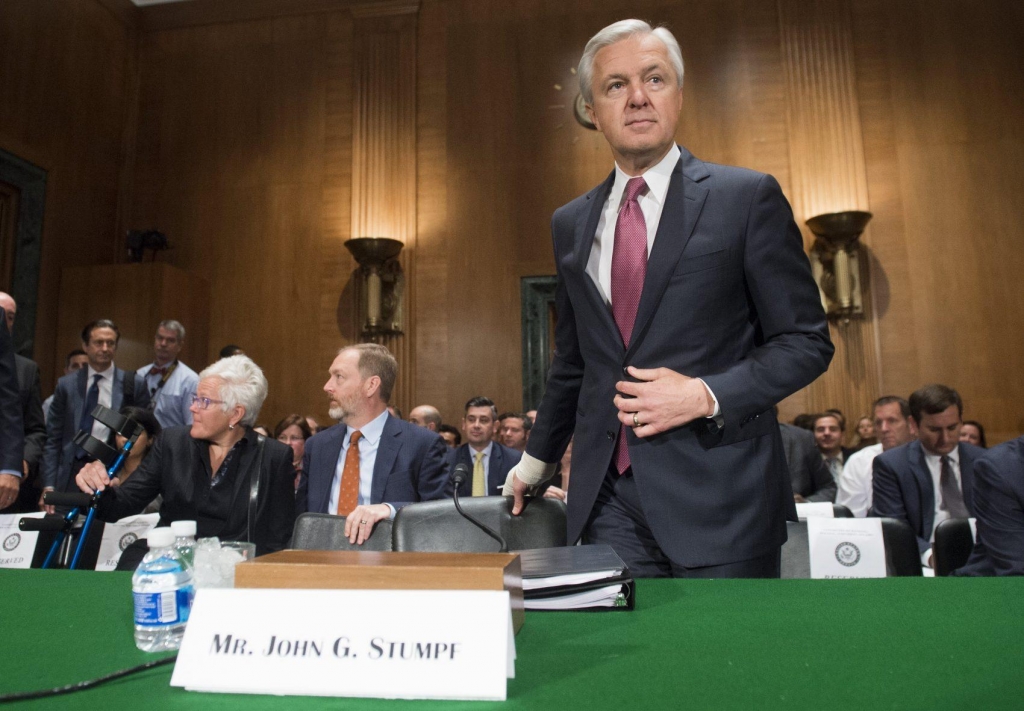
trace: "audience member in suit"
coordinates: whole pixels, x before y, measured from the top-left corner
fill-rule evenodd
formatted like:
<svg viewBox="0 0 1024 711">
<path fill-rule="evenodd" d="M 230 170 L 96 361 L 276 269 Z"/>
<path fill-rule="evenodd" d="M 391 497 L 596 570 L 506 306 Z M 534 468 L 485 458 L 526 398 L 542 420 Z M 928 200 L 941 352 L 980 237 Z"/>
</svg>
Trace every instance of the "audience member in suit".
<svg viewBox="0 0 1024 711">
<path fill-rule="evenodd" d="M 909 405 L 906 399 L 896 396 L 885 396 L 874 402 L 874 429 L 880 441 L 857 451 L 847 459 L 840 477 L 835 504 L 847 507 L 855 517 L 865 517 L 872 506 L 872 463 L 877 455 L 901 445 L 914 441 L 917 436 L 917 430 L 912 418 Z"/>
<path fill-rule="evenodd" d="M 987 443 L 984 428 L 981 423 L 975 420 L 965 420 L 962 425 L 960 439 L 961 440 L 982 448 L 987 448 Z"/>
<path fill-rule="evenodd" d="M 472 474 L 459 488 L 459 497 L 476 496 L 500 496 L 509 471 L 520 461 L 522 453 L 493 440 L 496 429 L 497 413 L 493 401 L 483 396 L 477 396 L 467 401 L 461 427 L 467 443 L 449 452 L 448 461 L 449 477 L 458 464 L 465 464 Z M 446 490 L 448 495 L 452 496 L 452 488 L 449 482 Z"/>
<path fill-rule="evenodd" d="M 84 350 L 77 348 L 72 350 L 67 354 L 64 372 L 64 375 L 68 375 L 88 366 L 88 357 Z M 50 408 L 55 395 L 51 393 L 43 402 L 42 407 L 46 423 L 49 424 L 49 416 Z"/>
<path fill-rule="evenodd" d="M 438 432 L 442 424 L 442 418 L 438 409 L 430 405 L 421 405 L 412 409 L 409 416 L 408 421 L 418 426 L 423 427 L 434 432 Z"/>
<path fill-rule="evenodd" d="M 14 353 L 14 349 L 3 308 L 0 306 L 0 510 L 10 507 L 16 503 L 23 477 L 24 435 Z"/>
<path fill-rule="evenodd" d="M 498 417 L 499 442 L 505 446 L 521 453 L 525 451 L 533 421 L 524 414 L 507 412 Z"/>
<path fill-rule="evenodd" d="M 844 462 L 854 451 L 842 445 L 845 425 L 841 415 L 835 412 L 827 412 L 819 415 L 815 419 L 813 429 L 814 438 L 822 459 L 834 482 L 838 482 Z"/>
<path fill-rule="evenodd" d="M 955 390 L 943 385 L 932 384 L 915 391 L 909 399 L 911 415 L 918 432 L 918 440 L 878 455 L 873 462 L 873 503 L 870 515 L 895 518 L 906 521 L 916 533 L 923 564 L 932 567 L 931 550 L 935 527 L 947 518 L 967 518 L 974 515 L 973 492 L 973 465 L 984 450 L 958 440 L 963 408 L 962 399 Z"/>
<path fill-rule="evenodd" d="M 113 434 L 107 427 L 92 419 L 91 412 L 97 403 L 116 411 L 126 405 L 147 406 L 148 396 L 142 377 L 122 370 L 113 365 L 119 339 L 119 330 L 113 322 L 108 320 L 97 320 L 87 324 L 82 333 L 83 348 L 89 360 L 87 367 L 60 379 L 51 405 L 43 460 L 42 477 L 43 490 L 67 491 L 75 488 L 74 474 L 89 460 L 89 456 L 72 441 L 80 429 L 88 431 L 96 438 L 113 445 Z M 53 513 L 53 507 L 45 507 L 48 512 Z"/>
<path fill-rule="evenodd" d="M 836 485 L 816 445 L 814 435 L 807 430 L 784 423 L 780 423 L 780 432 L 788 466 L 795 501 L 799 503 L 806 502 L 833 502 L 836 492 Z"/>
<path fill-rule="evenodd" d="M 974 467 L 974 510 L 977 517 L 977 540 L 968 563 L 953 574 L 958 575 L 983 576 L 1024 575 L 1024 436 L 989 449 L 976 460 Z"/>
<path fill-rule="evenodd" d="M 198 374 L 178 359 L 185 337 L 185 328 L 176 320 L 164 320 L 158 326 L 154 341 L 154 362 L 139 369 L 138 374 L 144 379 L 150 400 L 150 405 L 162 427 L 189 425 L 193 422 L 190 408 L 192 395 L 196 392 Z"/>
<path fill-rule="evenodd" d="M 446 444 L 448 448 L 455 449 L 461 445 L 461 434 L 455 426 L 444 423 L 439 427 L 438 432 Z"/>
<path fill-rule="evenodd" d="M 197 536 L 255 543 L 257 556 L 283 549 L 291 537 L 295 515 L 292 475 L 292 452 L 285 444 L 256 435 L 252 428 L 268 392 L 267 381 L 259 367 L 244 355 L 219 360 L 203 371 L 192 403 L 193 425 L 164 428 L 137 469 L 119 486 L 113 486 L 101 462 L 89 462 L 76 476 L 77 487 L 86 492 L 103 491 L 96 514 L 103 521 L 114 521 L 140 512 L 160 494 L 162 498 L 159 526 L 167 526 L 177 520 L 196 520 Z M 117 567 L 131 569 L 137 565 L 146 549 L 134 545 L 125 551 Z M 251 517 L 250 494 L 255 479 L 257 495 Z"/>
<path fill-rule="evenodd" d="M 40 494 L 38 484 L 38 471 L 46 436 L 46 425 L 42 408 L 39 369 L 35 362 L 15 353 L 15 362 L 24 430 L 24 448 L 22 468 L 23 475 L 18 497 L 17 510 L 23 512 L 34 511 Z M 9 333 L 14 334 L 14 324 L 17 307 L 15 300 L 8 293 L 0 292 L 0 306 L 5 312 Z"/>
<path fill-rule="evenodd" d="M 446 478 L 444 441 L 437 434 L 392 416 L 387 408 L 397 375 L 398 363 L 385 346 L 365 343 L 343 348 L 330 366 L 329 378 L 324 387 L 329 399 L 329 415 L 340 422 L 306 441 L 302 480 L 295 498 L 297 510 L 346 516 L 345 533 L 351 543 L 362 545 L 380 520 L 393 519 L 397 510 L 409 503 L 443 498 Z"/>
</svg>

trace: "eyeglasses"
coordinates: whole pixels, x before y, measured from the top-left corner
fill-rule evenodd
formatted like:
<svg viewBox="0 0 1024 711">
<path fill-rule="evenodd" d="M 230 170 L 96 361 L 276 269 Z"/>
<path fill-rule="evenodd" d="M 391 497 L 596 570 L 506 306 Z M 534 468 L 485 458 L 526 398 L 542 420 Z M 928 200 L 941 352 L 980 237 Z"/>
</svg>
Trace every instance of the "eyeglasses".
<svg viewBox="0 0 1024 711">
<path fill-rule="evenodd" d="M 191 405 L 196 407 L 201 410 L 208 410 L 211 404 L 224 404 L 225 401 L 192 395 L 191 400 Z"/>
</svg>

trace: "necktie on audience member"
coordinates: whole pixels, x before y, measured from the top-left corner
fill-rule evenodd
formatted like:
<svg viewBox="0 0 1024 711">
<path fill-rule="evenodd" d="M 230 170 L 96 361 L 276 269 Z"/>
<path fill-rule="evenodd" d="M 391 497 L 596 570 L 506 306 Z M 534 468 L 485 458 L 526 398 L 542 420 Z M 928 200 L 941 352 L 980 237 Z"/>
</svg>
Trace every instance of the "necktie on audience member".
<svg viewBox="0 0 1024 711">
<path fill-rule="evenodd" d="M 951 518 L 969 518 L 969 513 L 966 508 L 961 490 L 953 473 L 948 456 L 942 456 L 940 460 L 941 465 L 940 474 L 940 490 L 941 498 L 940 509 L 948 512 Z"/>
<path fill-rule="evenodd" d="M 472 489 L 472 496 L 486 496 L 486 474 L 484 470 L 483 462 L 484 452 L 474 452 L 474 463 Z"/>
<path fill-rule="evenodd" d="M 349 445 L 346 455 L 339 489 L 337 515 L 342 516 L 348 516 L 358 505 L 360 481 L 360 457 L 358 443 L 362 433 L 358 430 L 351 433 Z"/>
<path fill-rule="evenodd" d="M 644 283 L 648 256 L 647 249 L 647 231 L 646 220 L 638 202 L 638 196 L 648 187 L 641 176 L 628 180 L 625 190 L 625 200 L 616 221 L 611 271 L 611 295 L 613 315 L 624 344 L 628 348 Z M 630 463 L 625 425 L 620 425 L 614 458 L 616 468 L 621 476 L 629 467 Z"/>
<path fill-rule="evenodd" d="M 98 404 L 99 392 L 99 382 L 103 374 L 94 374 L 92 383 L 87 391 L 86 400 L 79 425 L 79 430 L 91 433 L 93 422 L 92 412 Z M 77 453 L 80 460 L 89 456 L 84 449 L 79 448 Z"/>
</svg>

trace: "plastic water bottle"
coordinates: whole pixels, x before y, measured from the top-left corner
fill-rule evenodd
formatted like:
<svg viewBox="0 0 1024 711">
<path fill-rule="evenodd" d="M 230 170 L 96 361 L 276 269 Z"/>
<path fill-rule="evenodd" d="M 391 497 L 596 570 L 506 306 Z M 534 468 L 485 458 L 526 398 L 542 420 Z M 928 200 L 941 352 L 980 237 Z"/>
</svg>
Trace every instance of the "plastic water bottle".
<svg viewBox="0 0 1024 711">
<path fill-rule="evenodd" d="M 132 577 L 132 586 L 134 602 L 135 641 L 139 650 L 151 652 L 179 649 L 189 615 L 194 592 L 191 568 L 174 548 L 174 532 L 169 528 L 155 528 L 148 533 L 149 550 Z"/>
<path fill-rule="evenodd" d="M 197 526 L 196 521 L 186 520 L 181 521 L 176 521 L 171 523 L 171 529 L 175 536 L 174 547 L 189 566 L 194 568 L 194 562 Z"/>
</svg>

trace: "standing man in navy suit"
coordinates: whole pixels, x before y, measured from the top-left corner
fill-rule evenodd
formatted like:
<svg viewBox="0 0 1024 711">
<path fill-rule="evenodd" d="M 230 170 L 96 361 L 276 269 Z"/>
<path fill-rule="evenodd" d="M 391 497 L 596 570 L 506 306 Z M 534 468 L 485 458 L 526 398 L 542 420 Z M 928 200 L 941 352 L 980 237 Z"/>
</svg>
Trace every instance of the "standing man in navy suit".
<svg viewBox="0 0 1024 711">
<path fill-rule="evenodd" d="M 0 306 L 0 509 L 11 507 L 17 500 L 23 476 L 23 453 L 25 441 L 17 380 L 14 348 L 8 328 L 6 314 Z"/>
<path fill-rule="evenodd" d="M 986 450 L 959 440 L 963 406 L 960 395 L 954 389 L 934 383 L 915 391 L 909 398 L 911 417 L 917 428 L 917 441 L 882 453 L 873 460 L 873 504 L 869 516 L 896 518 L 907 522 L 916 533 L 923 564 L 932 568 L 932 545 L 936 526 L 947 518 L 968 518 L 974 515 L 973 465 Z"/>
<path fill-rule="evenodd" d="M 329 415 L 340 423 L 315 435 L 306 442 L 302 477 L 296 496 L 297 510 L 346 516 L 345 533 L 351 543 L 363 544 L 379 521 L 394 518 L 396 510 L 409 503 L 443 498 L 446 480 L 445 459 L 447 448 L 438 434 L 391 416 L 387 409 L 398 371 L 397 361 L 386 347 L 375 344 L 359 344 L 341 349 L 330 367 L 328 380 L 324 387 L 329 399 Z"/>
<path fill-rule="evenodd" d="M 461 428 L 466 438 L 466 443 L 450 451 L 448 459 L 449 477 L 458 464 L 465 464 L 473 476 L 463 482 L 458 491 L 460 497 L 473 496 L 493 496 L 500 495 L 509 472 L 522 456 L 520 452 L 493 440 L 497 422 L 497 412 L 492 400 L 483 396 L 477 396 L 467 401 Z M 450 483 L 446 491 L 448 496 L 453 495 Z"/>
<path fill-rule="evenodd" d="M 42 480 L 44 495 L 47 490 L 78 490 L 73 476 L 91 457 L 72 442 L 79 430 L 89 431 L 93 436 L 114 446 L 114 435 L 106 426 L 93 420 L 90 414 L 98 403 L 116 411 L 126 405 L 147 406 L 149 399 L 143 379 L 135 373 L 123 371 L 113 364 L 120 336 L 118 327 L 111 320 L 101 319 L 89 323 L 82 331 L 83 348 L 88 358 L 88 366 L 59 379 L 51 404 L 47 424 L 47 437 L 43 457 Z M 45 507 L 52 514 L 54 507 Z"/>
<path fill-rule="evenodd" d="M 610 544 L 638 577 L 778 577 L 787 518 L 796 519 L 786 460 L 773 405 L 823 374 L 834 352 L 820 299 L 792 212 L 777 182 L 766 174 L 702 162 L 674 142 L 682 101 L 683 61 L 673 34 L 635 19 L 605 27 L 588 42 L 577 73 L 589 116 L 608 141 L 616 166 L 604 183 L 556 211 L 552 227 L 557 276 L 555 353 L 546 389 L 523 459 L 508 478 L 506 493 L 516 495 L 516 512 L 528 487 L 549 478 L 575 429 L 572 492 L 568 502 L 568 539 Z"/>
</svg>

